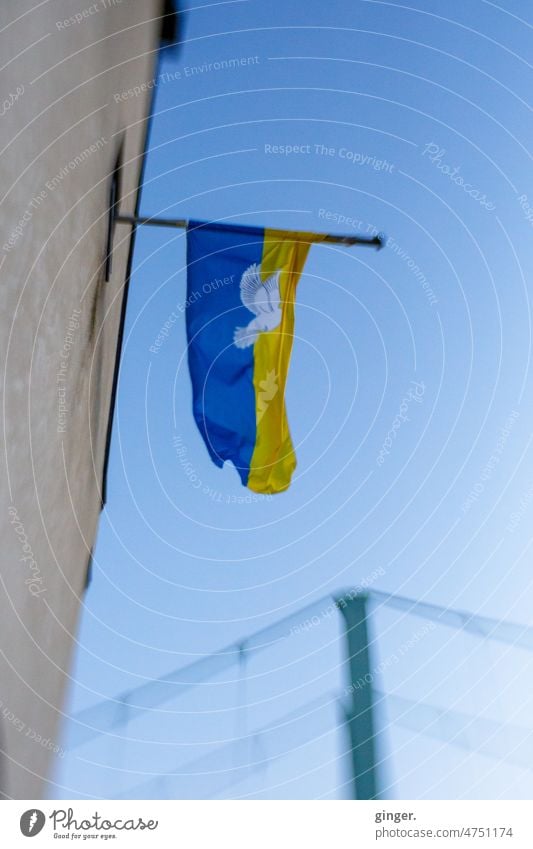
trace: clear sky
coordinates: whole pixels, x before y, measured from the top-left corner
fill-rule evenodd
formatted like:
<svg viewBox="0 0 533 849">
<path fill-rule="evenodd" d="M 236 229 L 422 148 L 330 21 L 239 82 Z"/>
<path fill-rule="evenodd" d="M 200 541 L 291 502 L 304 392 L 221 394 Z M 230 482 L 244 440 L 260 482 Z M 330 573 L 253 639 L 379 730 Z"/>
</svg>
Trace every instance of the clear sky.
<svg viewBox="0 0 533 849">
<path fill-rule="evenodd" d="M 531 625 L 531 525 L 533 513 L 531 327 L 532 208 L 531 27 L 527 5 L 514 0 L 403 4 L 376 0 L 286 0 L 272 3 L 246 0 L 187 7 L 180 48 L 166 51 L 161 63 L 142 199 L 142 214 L 343 233 L 384 231 L 390 239 L 384 251 L 326 245 L 312 247 L 299 289 L 287 408 L 299 465 L 289 492 L 269 498 L 249 496 L 231 465 L 219 470 L 210 461 L 192 418 L 184 319 L 175 322 L 155 354 L 152 349 L 170 314 L 186 300 L 185 233 L 146 227 L 138 231 L 108 482 L 108 504 L 102 516 L 91 586 L 86 596 L 69 707 L 80 710 L 227 645 L 336 590 L 369 581 L 376 589 Z M 58 763 L 56 796 L 129 794 L 130 789 L 322 697 L 325 705 L 302 719 L 313 742 L 301 748 L 284 725 L 289 753 L 249 782 L 231 787 L 225 795 L 300 796 L 342 795 L 342 735 L 333 696 L 344 688 L 340 623 L 328 616 L 312 631 L 262 655 L 247 687 L 234 674 L 154 712 L 111 742 L 89 742 Z M 373 618 L 374 662 L 400 655 L 374 683 L 398 697 L 521 726 L 529 723 L 526 653 L 486 644 L 442 627 L 420 635 L 423 619 L 377 610 Z M 462 750 L 397 725 L 393 705 L 382 702 L 388 796 L 530 797 L 522 768 L 467 752 L 478 745 L 475 727 Z M 222 793 L 211 773 L 233 755 L 215 753 L 191 792 L 189 782 L 161 782 L 155 796 Z M 250 707 L 232 710 L 236 698 Z"/>
</svg>

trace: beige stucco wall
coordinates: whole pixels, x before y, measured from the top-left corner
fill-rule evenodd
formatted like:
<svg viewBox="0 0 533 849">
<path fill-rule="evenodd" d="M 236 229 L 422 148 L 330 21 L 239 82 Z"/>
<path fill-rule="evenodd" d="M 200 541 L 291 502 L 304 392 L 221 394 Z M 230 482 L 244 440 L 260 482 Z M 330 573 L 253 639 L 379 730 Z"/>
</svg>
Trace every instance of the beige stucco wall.
<svg viewBox="0 0 533 849">
<path fill-rule="evenodd" d="M 126 142 L 122 211 L 133 213 L 150 91 L 117 102 L 113 94 L 152 79 L 160 28 L 161 0 L 57 0 L 44 4 L 26 0 L 4 0 L 0 6 L 0 55 L 4 66 L 0 118 L 1 135 L 0 274 L 2 285 L 0 336 L 4 399 L 1 463 L 0 704 L 0 791 L 9 798 L 39 798 L 47 794 L 43 777 L 51 773 L 54 746 L 59 746 L 59 723 L 87 567 L 99 517 L 103 462 L 120 312 L 129 245 L 129 227 L 117 227 L 112 278 L 106 283 L 103 278 L 109 184 L 122 134 Z"/>
</svg>

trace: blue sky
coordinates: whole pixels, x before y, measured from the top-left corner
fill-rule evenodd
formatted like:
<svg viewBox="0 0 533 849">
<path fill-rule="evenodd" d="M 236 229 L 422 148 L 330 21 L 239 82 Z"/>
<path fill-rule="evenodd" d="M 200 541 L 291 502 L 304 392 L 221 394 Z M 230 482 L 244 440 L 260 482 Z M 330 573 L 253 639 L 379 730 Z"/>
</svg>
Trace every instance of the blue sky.
<svg viewBox="0 0 533 849">
<path fill-rule="evenodd" d="M 289 492 L 270 498 L 248 498 L 233 468 L 212 466 L 192 418 L 183 320 L 175 323 L 156 354 L 150 350 L 169 315 L 186 299 L 184 232 L 144 227 L 138 232 L 108 483 L 108 503 L 101 520 L 92 584 L 86 596 L 69 707 L 76 711 L 216 650 L 339 588 L 370 580 L 374 588 L 531 625 L 531 318 L 529 301 L 533 252 L 526 203 L 533 203 L 530 155 L 531 23 L 519 2 L 403 5 L 395 2 L 289 2 L 266 4 L 248 0 L 187 8 L 180 46 L 162 58 L 142 200 L 142 214 L 343 233 L 384 231 L 390 240 L 384 251 L 326 245 L 312 247 L 299 287 L 295 339 L 286 403 L 299 465 Z M 198 754 L 242 732 L 244 719 L 234 716 L 232 684 L 223 681 L 204 693 L 139 723 L 135 742 L 92 743 L 68 755 L 58 766 L 56 796 L 116 795 L 144 782 L 146 772 L 166 771 Z M 524 683 L 527 656 L 504 654 L 440 627 L 424 637 L 379 686 L 416 701 L 468 706 L 470 715 L 520 723 L 512 712 L 528 698 Z M 385 714 L 390 795 L 423 796 L 438 769 L 433 796 L 514 796 L 524 776 L 509 764 L 487 768 L 485 759 L 398 729 Z M 246 719 L 248 730 L 267 724 L 309 701 L 344 687 L 339 624 L 329 619 L 305 639 L 262 662 L 265 677 Z M 339 736 L 317 733 L 317 742 L 278 762 L 260 785 L 234 791 L 285 797 L 341 794 Z M 422 620 L 377 612 L 373 632 L 376 659 L 390 657 L 421 628 Z M 174 735 L 171 749 L 149 743 L 168 721 Z M 196 793 L 211 795 L 206 777 Z M 160 794 L 181 792 L 163 782 Z M 518 678 L 501 683 L 512 667 Z"/>
</svg>

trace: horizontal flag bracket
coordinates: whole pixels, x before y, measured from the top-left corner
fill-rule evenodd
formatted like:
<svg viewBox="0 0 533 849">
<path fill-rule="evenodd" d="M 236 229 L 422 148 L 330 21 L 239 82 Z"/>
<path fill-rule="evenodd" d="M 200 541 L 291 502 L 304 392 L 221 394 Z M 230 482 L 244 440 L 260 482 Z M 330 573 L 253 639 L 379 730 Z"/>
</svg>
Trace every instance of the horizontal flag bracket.
<svg viewBox="0 0 533 849">
<path fill-rule="evenodd" d="M 116 214 L 114 219 L 115 223 L 119 223 L 131 225 L 146 225 L 171 228 L 186 229 L 189 222 L 185 219 L 172 219 L 142 216 Z M 359 235 L 350 236 L 346 235 L 327 234 L 323 240 L 327 243 L 343 244 L 348 246 L 359 245 L 374 247 L 379 250 L 384 247 L 386 238 L 382 232 L 372 237 Z"/>
</svg>

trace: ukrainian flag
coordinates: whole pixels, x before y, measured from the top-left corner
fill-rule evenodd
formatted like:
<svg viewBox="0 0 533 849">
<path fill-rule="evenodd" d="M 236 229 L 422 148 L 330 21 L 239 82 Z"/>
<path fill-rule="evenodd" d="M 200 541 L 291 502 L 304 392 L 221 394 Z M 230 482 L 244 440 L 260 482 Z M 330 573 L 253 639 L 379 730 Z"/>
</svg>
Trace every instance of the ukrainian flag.
<svg viewBox="0 0 533 849">
<path fill-rule="evenodd" d="M 187 260 L 188 272 L 186 309 L 189 365 L 192 383 L 194 417 L 213 462 L 221 468 L 227 459 L 233 462 L 244 485 L 259 493 L 277 493 L 289 487 L 296 460 L 285 411 L 285 390 L 293 339 L 295 290 L 311 244 L 323 240 L 324 235 L 189 221 L 187 232 Z"/>
</svg>

